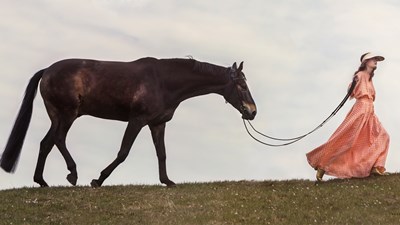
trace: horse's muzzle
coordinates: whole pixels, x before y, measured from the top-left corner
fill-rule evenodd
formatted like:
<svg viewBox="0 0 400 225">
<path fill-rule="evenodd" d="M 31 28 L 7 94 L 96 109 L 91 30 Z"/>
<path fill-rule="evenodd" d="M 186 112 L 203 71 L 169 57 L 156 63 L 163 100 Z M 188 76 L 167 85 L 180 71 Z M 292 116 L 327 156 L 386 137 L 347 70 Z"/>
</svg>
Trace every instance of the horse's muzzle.
<svg viewBox="0 0 400 225">
<path fill-rule="evenodd" d="M 249 120 L 253 120 L 255 117 L 257 113 L 257 109 L 255 105 L 256 104 L 243 104 L 242 109 L 242 119 Z"/>
</svg>

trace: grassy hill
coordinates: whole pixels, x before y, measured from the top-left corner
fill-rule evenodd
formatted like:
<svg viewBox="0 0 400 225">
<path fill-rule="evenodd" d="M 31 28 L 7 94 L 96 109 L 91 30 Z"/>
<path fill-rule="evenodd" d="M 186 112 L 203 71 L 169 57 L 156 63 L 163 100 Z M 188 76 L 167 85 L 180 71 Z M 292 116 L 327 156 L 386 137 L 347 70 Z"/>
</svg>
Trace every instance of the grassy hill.
<svg viewBox="0 0 400 225">
<path fill-rule="evenodd" d="M 0 191 L 0 224 L 175 224 L 303 224 L 400 224 L 400 174 L 393 174 L 385 177 L 372 177 L 364 179 L 332 180 L 317 184 L 313 181 L 301 180 L 255 182 L 251 181 L 179 184 L 176 188 L 168 188 L 161 186 L 107 186 L 96 189 L 85 187 L 26 188 Z"/>
</svg>

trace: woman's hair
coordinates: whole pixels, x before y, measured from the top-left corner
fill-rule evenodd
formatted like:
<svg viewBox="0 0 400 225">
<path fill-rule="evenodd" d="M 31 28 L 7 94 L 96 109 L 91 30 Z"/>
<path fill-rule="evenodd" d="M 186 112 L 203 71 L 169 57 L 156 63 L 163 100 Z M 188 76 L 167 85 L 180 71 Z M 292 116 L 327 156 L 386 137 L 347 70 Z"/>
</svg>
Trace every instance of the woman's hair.
<svg viewBox="0 0 400 225">
<path fill-rule="evenodd" d="M 354 74 L 354 77 L 358 72 L 366 70 L 367 66 L 366 68 L 366 63 L 367 63 L 369 59 L 367 60 L 366 60 L 363 62 L 361 64 L 358 69 Z M 376 68 L 374 68 L 371 73 L 370 76 L 369 80 L 371 80 L 373 78 L 374 74 L 374 72 Z M 367 53 L 366 53 L 362 55 L 360 59 L 360 62 L 366 54 L 369 54 Z"/>
</svg>

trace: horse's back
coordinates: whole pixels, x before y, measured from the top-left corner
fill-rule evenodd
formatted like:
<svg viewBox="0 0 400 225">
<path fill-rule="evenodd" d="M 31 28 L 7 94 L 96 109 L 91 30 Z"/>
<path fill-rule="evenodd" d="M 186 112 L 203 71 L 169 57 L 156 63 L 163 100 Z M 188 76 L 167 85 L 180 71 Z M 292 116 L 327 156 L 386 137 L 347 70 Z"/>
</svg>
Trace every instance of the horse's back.
<svg viewBox="0 0 400 225">
<path fill-rule="evenodd" d="M 143 58 L 131 62 L 109 61 L 103 61 L 88 59 L 67 59 L 59 61 L 53 64 L 46 69 L 43 75 L 41 85 L 41 89 L 47 89 L 58 92 L 60 88 L 64 89 L 80 91 L 81 88 L 92 89 L 96 85 L 102 84 L 103 85 L 123 85 L 132 80 L 138 80 L 137 76 L 149 74 L 151 72 L 149 68 L 156 65 L 157 59 L 153 58 Z"/>
<path fill-rule="evenodd" d="M 141 88 L 144 79 L 146 83 L 156 83 L 154 76 L 154 67 L 158 60 L 154 58 L 143 58 L 138 60 L 130 62 L 106 61 L 102 61 L 87 59 L 68 59 L 57 62 L 47 68 L 43 75 L 40 87 L 42 96 L 49 107 L 59 111 L 65 109 L 74 109 L 77 114 L 82 115 L 87 114 L 108 119 L 127 120 L 133 98 Z"/>
</svg>

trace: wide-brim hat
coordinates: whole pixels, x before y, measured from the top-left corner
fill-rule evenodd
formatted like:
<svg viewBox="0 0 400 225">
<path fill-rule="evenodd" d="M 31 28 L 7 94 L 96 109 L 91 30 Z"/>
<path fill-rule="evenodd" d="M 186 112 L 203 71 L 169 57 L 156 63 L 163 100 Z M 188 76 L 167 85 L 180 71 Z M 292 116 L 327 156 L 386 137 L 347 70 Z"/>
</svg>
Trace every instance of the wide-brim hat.
<svg viewBox="0 0 400 225">
<path fill-rule="evenodd" d="M 382 61 L 386 59 L 382 56 L 374 53 L 369 52 L 367 53 L 362 57 L 361 57 L 360 61 L 363 62 L 369 59 L 375 58 L 378 61 Z"/>
</svg>

